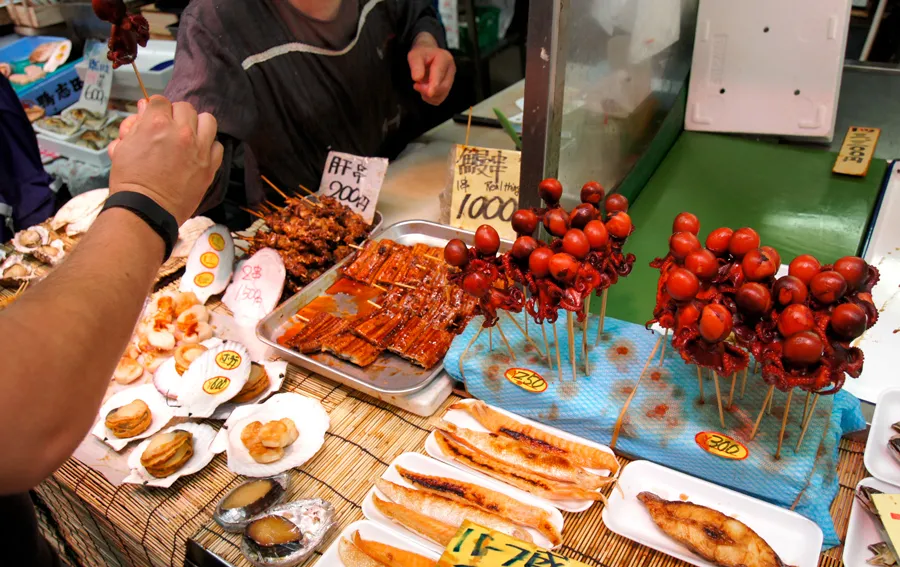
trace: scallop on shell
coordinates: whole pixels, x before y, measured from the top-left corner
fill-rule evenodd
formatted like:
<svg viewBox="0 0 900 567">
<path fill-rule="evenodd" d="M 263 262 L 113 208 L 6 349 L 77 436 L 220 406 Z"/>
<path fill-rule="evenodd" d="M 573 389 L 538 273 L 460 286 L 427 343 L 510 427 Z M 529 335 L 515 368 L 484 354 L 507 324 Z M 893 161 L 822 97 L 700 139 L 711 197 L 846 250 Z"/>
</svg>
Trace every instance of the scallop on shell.
<svg viewBox="0 0 900 567">
<path fill-rule="evenodd" d="M 312 499 L 292 502 L 277 506 L 248 524 L 242 538 L 241 550 L 247 559 L 256 567 L 289 567 L 298 564 L 310 556 L 323 541 L 331 529 L 336 525 L 334 507 L 329 503 L 320 499 Z"/>
<path fill-rule="evenodd" d="M 23 282 L 30 280 L 36 277 L 33 267 L 25 263 L 23 256 L 16 254 L 11 254 L 0 266 L 0 285 L 7 286 L 17 286 Z"/>
<path fill-rule="evenodd" d="M 159 432 L 155 436 L 145 440 L 135 447 L 128 457 L 128 465 L 131 470 L 129 476 L 125 478 L 123 482 L 133 484 L 166 488 L 171 486 L 179 478 L 198 472 L 208 465 L 219 451 L 212 446 L 217 432 L 209 425 L 201 423 L 192 423 L 188 422 L 172 426 Z M 151 475 L 141 462 L 141 458 L 156 436 L 175 432 L 180 430 L 191 434 L 192 456 L 176 470 L 167 476 L 160 478 Z"/>
<path fill-rule="evenodd" d="M 43 245 L 32 251 L 32 256 L 39 261 L 53 266 L 57 265 L 66 255 L 64 244 L 59 238 L 51 241 L 48 245 Z"/>
<path fill-rule="evenodd" d="M 90 432 L 95 436 L 115 450 L 120 451 L 132 441 L 143 439 L 150 437 L 167 425 L 174 415 L 174 408 L 169 407 L 165 399 L 152 384 L 144 384 L 139 386 L 129 387 L 113 395 L 104 403 L 99 412 L 99 419 Z M 136 400 L 141 400 L 146 403 L 151 413 L 152 420 L 150 426 L 140 434 L 129 438 L 117 438 L 106 426 L 105 419 L 110 412 Z"/>
<path fill-rule="evenodd" d="M 69 224 L 90 216 L 99 211 L 109 195 L 109 189 L 97 189 L 82 193 L 74 197 L 64 204 L 56 214 L 50 221 L 50 225 L 53 230 L 58 230 Z"/>
<path fill-rule="evenodd" d="M 319 401 L 296 393 L 282 393 L 274 395 L 262 404 L 236 407 L 217 435 L 215 446 L 217 450 L 227 450 L 228 468 L 234 473 L 252 477 L 264 477 L 274 475 L 302 465 L 315 455 L 324 443 L 325 434 L 330 424 L 329 416 Z M 292 419 L 299 433 L 299 437 L 284 449 L 284 456 L 273 463 L 263 464 L 255 461 L 241 439 L 241 433 L 247 425 L 255 421 L 263 423 L 280 420 L 284 418 Z"/>
<path fill-rule="evenodd" d="M 176 393 L 179 405 L 174 414 L 181 417 L 204 418 L 212 416 L 218 406 L 228 401 L 239 393 L 248 379 L 250 374 L 251 360 L 248 350 L 242 345 L 233 341 L 227 341 L 217 347 L 207 351 L 194 360 L 179 382 Z"/>
<path fill-rule="evenodd" d="M 13 247 L 19 252 L 23 254 L 28 254 L 33 252 L 42 246 L 50 244 L 50 235 L 47 229 L 40 225 L 36 225 L 20 231 L 15 234 L 12 240 Z"/>
<path fill-rule="evenodd" d="M 218 504 L 213 517 L 218 524 L 226 531 L 234 533 L 240 533 L 254 517 L 283 502 L 286 496 L 290 478 L 288 473 L 283 473 L 275 476 L 250 480 L 240 485 L 228 493 Z"/>
<path fill-rule="evenodd" d="M 178 390 L 185 376 L 177 373 L 175 356 L 165 360 L 156 370 L 153 376 L 153 383 L 159 393 L 169 400 L 178 400 Z M 208 349 L 212 349 L 218 347 L 225 342 L 221 339 L 214 337 L 198 344 L 200 344 Z"/>
<path fill-rule="evenodd" d="M 258 364 L 264 368 L 268 378 L 268 385 L 262 392 L 251 399 L 242 403 L 233 401 L 234 399 L 219 406 L 211 417 L 214 419 L 220 419 L 225 420 L 231 415 L 235 408 L 245 405 L 259 404 L 268 399 L 271 395 L 280 391 L 287 372 L 287 361 L 276 360 L 278 361 L 266 361 Z"/>
</svg>

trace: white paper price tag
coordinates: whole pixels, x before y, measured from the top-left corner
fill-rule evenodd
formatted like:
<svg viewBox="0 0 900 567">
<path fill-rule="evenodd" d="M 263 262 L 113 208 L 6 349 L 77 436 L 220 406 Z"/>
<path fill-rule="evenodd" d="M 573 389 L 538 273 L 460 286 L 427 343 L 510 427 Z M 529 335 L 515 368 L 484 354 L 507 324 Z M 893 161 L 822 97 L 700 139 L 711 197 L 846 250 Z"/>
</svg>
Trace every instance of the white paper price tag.
<svg viewBox="0 0 900 567">
<path fill-rule="evenodd" d="M 232 312 L 237 323 L 243 326 L 251 326 L 255 324 L 274 309 L 282 294 L 286 273 L 283 261 L 279 253 L 269 247 L 260 250 L 248 259 L 240 261 L 236 266 L 232 282 L 224 294 L 223 302 Z"/>
<path fill-rule="evenodd" d="M 217 224 L 206 230 L 195 242 L 187 261 L 186 269 L 179 288 L 181 292 L 193 291 L 203 304 L 212 296 L 225 290 L 232 276 L 234 261 L 234 244 L 230 232 L 226 226 Z"/>
<path fill-rule="evenodd" d="M 467 230 L 475 230 L 484 223 L 494 227 L 503 238 L 515 239 L 515 234 L 510 225 L 512 216 L 518 208 L 519 198 L 519 181 L 521 162 L 521 153 L 517 151 L 458 145 L 452 150 L 453 163 L 452 168 L 451 204 L 450 225 Z"/>
<path fill-rule="evenodd" d="M 331 151 L 327 158 L 319 190 L 319 195 L 336 198 L 344 205 L 360 214 L 368 224 L 373 221 L 379 194 L 383 183 L 388 163 L 386 158 L 362 157 Z"/>
<path fill-rule="evenodd" d="M 84 83 L 79 100 L 73 107 L 82 108 L 101 115 L 106 115 L 113 77 L 112 63 L 106 57 L 106 45 L 98 42 L 93 48 L 88 59 L 88 66 L 84 79 Z"/>
</svg>

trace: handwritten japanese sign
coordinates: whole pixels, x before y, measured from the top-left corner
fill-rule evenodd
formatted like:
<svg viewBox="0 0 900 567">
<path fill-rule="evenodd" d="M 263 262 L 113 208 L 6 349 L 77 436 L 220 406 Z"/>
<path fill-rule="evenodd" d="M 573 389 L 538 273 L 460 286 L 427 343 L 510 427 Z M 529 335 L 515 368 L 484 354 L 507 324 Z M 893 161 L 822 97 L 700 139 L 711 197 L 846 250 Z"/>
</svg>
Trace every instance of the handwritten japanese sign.
<svg viewBox="0 0 900 567">
<path fill-rule="evenodd" d="M 450 225 L 472 231 L 484 224 L 492 225 L 500 233 L 501 237 L 513 239 L 515 235 L 510 224 L 513 213 L 518 209 L 521 154 L 517 151 L 503 150 L 457 145 L 454 150 L 451 196 Z"/>
<path fill-rule="evenodd" d="M 248 259 L 243 260 L 237 264 L 232 282 L 224 294 L 223 302 L 231 310 L 238 325 L 245 326 L 252 326 L 273 310 L 282 294 L 286 273 L 283 261 L 278 252 L 268 247 L 260 250 Z"/>
<path fill-rule="evenodd" d="M 839 174 L 863 177 L 867 174 L 881 132 L 880 128 L 850 127 L 845 138 L 832 171 Z"/>
<path fill-rule="evenodd" d="M 369 223 L 373 221 L 379 194 L 384 180 L 389 160 L 384 158 L 362 157 L 332 151 L 328 154 L 319 190 L 319 195 L 332 197 L 339 200 L 342 204 L 357 212 Z"/>
<path fill-rule="evenodd" d="M 98 114 L 105 115 L 106 113 L 113 80 L 113 72 L 111 64 L 106 57 L 106 45 L 99 43 L 94 45 L 88 58 L 88 67 L 85 73 L 84 82 L 79 100 L 73 107 L 82 108 Z"/>
<path fill-rule="evenodd" d="M 208 298 L 225 290 L 231 278 L 234 267 L 234 246 L 230 231 L 223 225 L 214 225 L 205 231 L 195 242 L 188 257 L 184 276 L 182 278 L 179 290 L 183 292 L 188 291 L 194 292 L 202 303 L 206 302 Z"/>
<path fill-rule="evenodd" d="M 496 531 L 466 521 L 462 525 L 456 535 L 446 548 L 438 563 L 438 567 L 588 567 L 583 563 L 579 562 L 540 548 L 530 543 L 526 543 Z"/>
</svg>

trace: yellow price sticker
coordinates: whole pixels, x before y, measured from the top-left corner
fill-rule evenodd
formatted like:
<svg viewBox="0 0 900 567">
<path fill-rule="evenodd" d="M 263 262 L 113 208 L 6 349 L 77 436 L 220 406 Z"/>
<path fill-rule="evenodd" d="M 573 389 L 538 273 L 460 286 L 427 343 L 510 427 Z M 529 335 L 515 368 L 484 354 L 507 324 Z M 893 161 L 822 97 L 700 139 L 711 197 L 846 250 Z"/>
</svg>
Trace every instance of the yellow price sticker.
<svg viewBox="0 0 900 567">
<path fill-rule="evenodd" d="M 734 460 L 744 460 L 749 456 L 749 452 L 746 446 L 734 439 L 722 433 L 706 431 L 696 434 L 695 441 L 700 448 L 713 455 L 724 458 Z"/>
<path fill-rule="evenodd" d="M 207 268 L 213 269 L 218 266 L 219 262 L 219 258 L 217 254 L 212 252 L 205 252 L 200 257 L 200 263 Z"/>
<path fill-rule="evenodd" d="M 546 391 L 548 386 L 547 381 L 540 375 L 533 370 L 520 368 L 508 368 L 504 374 L 507 380 L 525 390 L 534 393 L 540 393 Z"/>
<path fill-rule="evenodd" d="M 218 251 L 223 251 L 225 247 L 225 240 L 223 236 L 217 233 L 212 233 L 208 238 L 208 242 L 212 248 Z"/>
<path fill-rule="evenodd" d="M 880 128 L 854 127 L 849 128 L 832 171 L 839 174 L 862 177 L 866 177 L 881 132 Z"/>
<path fill-rule="evenodd" d="M 238 367 L 242 361 L 240 354 L 232 350 L 228 350 L 219 353 L 215 359 L 217 365 L 224 370 L 232 370 Z"/>
<path fill-rule="evenodd" d="M 206 287 L 212 284 L 215 279 L 215 275 L 210 272 L 201 272 L 194 277 L 194 283 L 199 287 Z"/>
<path fill-rule="evenodd" d="M 465 521 L 453 539 L 446 548 L 438 563 L 439 567 L 588 567 L 583 563 L 570 559 L 539 547 L 531 543 L 527 543 L 499 532 Z"/>
<path fill-rule="evenodd" d="M 231 381 L 228 377 L 222 376 L 218 376 L 206 380 L 203 385 L 203 391 L 211 395 L 217 394 L 225 390 L 229 386 Z"/>
</svg>

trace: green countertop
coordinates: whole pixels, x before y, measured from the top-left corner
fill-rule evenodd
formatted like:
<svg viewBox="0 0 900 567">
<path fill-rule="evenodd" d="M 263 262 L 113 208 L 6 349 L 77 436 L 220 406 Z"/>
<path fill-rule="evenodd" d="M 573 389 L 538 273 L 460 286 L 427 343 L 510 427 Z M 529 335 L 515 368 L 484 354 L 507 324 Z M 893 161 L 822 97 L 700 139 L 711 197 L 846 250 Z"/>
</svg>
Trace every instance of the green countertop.
<svg viewBox="0 0 900 567">
<path fill-rule="evenodd" d="M 629 239 L 625 249 L 637 256 L 634 271 L 610 290 L 608 312 L 611 317 L 643 324 L 652 316 L 658 272 L 647 265 L 651 260 L 666 253 L 673 219 L 681 211 L 691 211 L 701 219 L 701 242 L 710 231 L 721 226 L 737 229 L 748 225 L 760 233 L 763 245 L 775 246 L 785 263 L 801 253 L 812 253 L 824 263 L 845 255 L 856 254 L 863 243 L 887 165 L 884 160 L 873 160 L 866 179 L 833 175 L 831 171 L 836 155 L 828 151 L 743 139 L 736 136 L 683 132 L 630 208 L 636 231 Z"/>
</svg>

